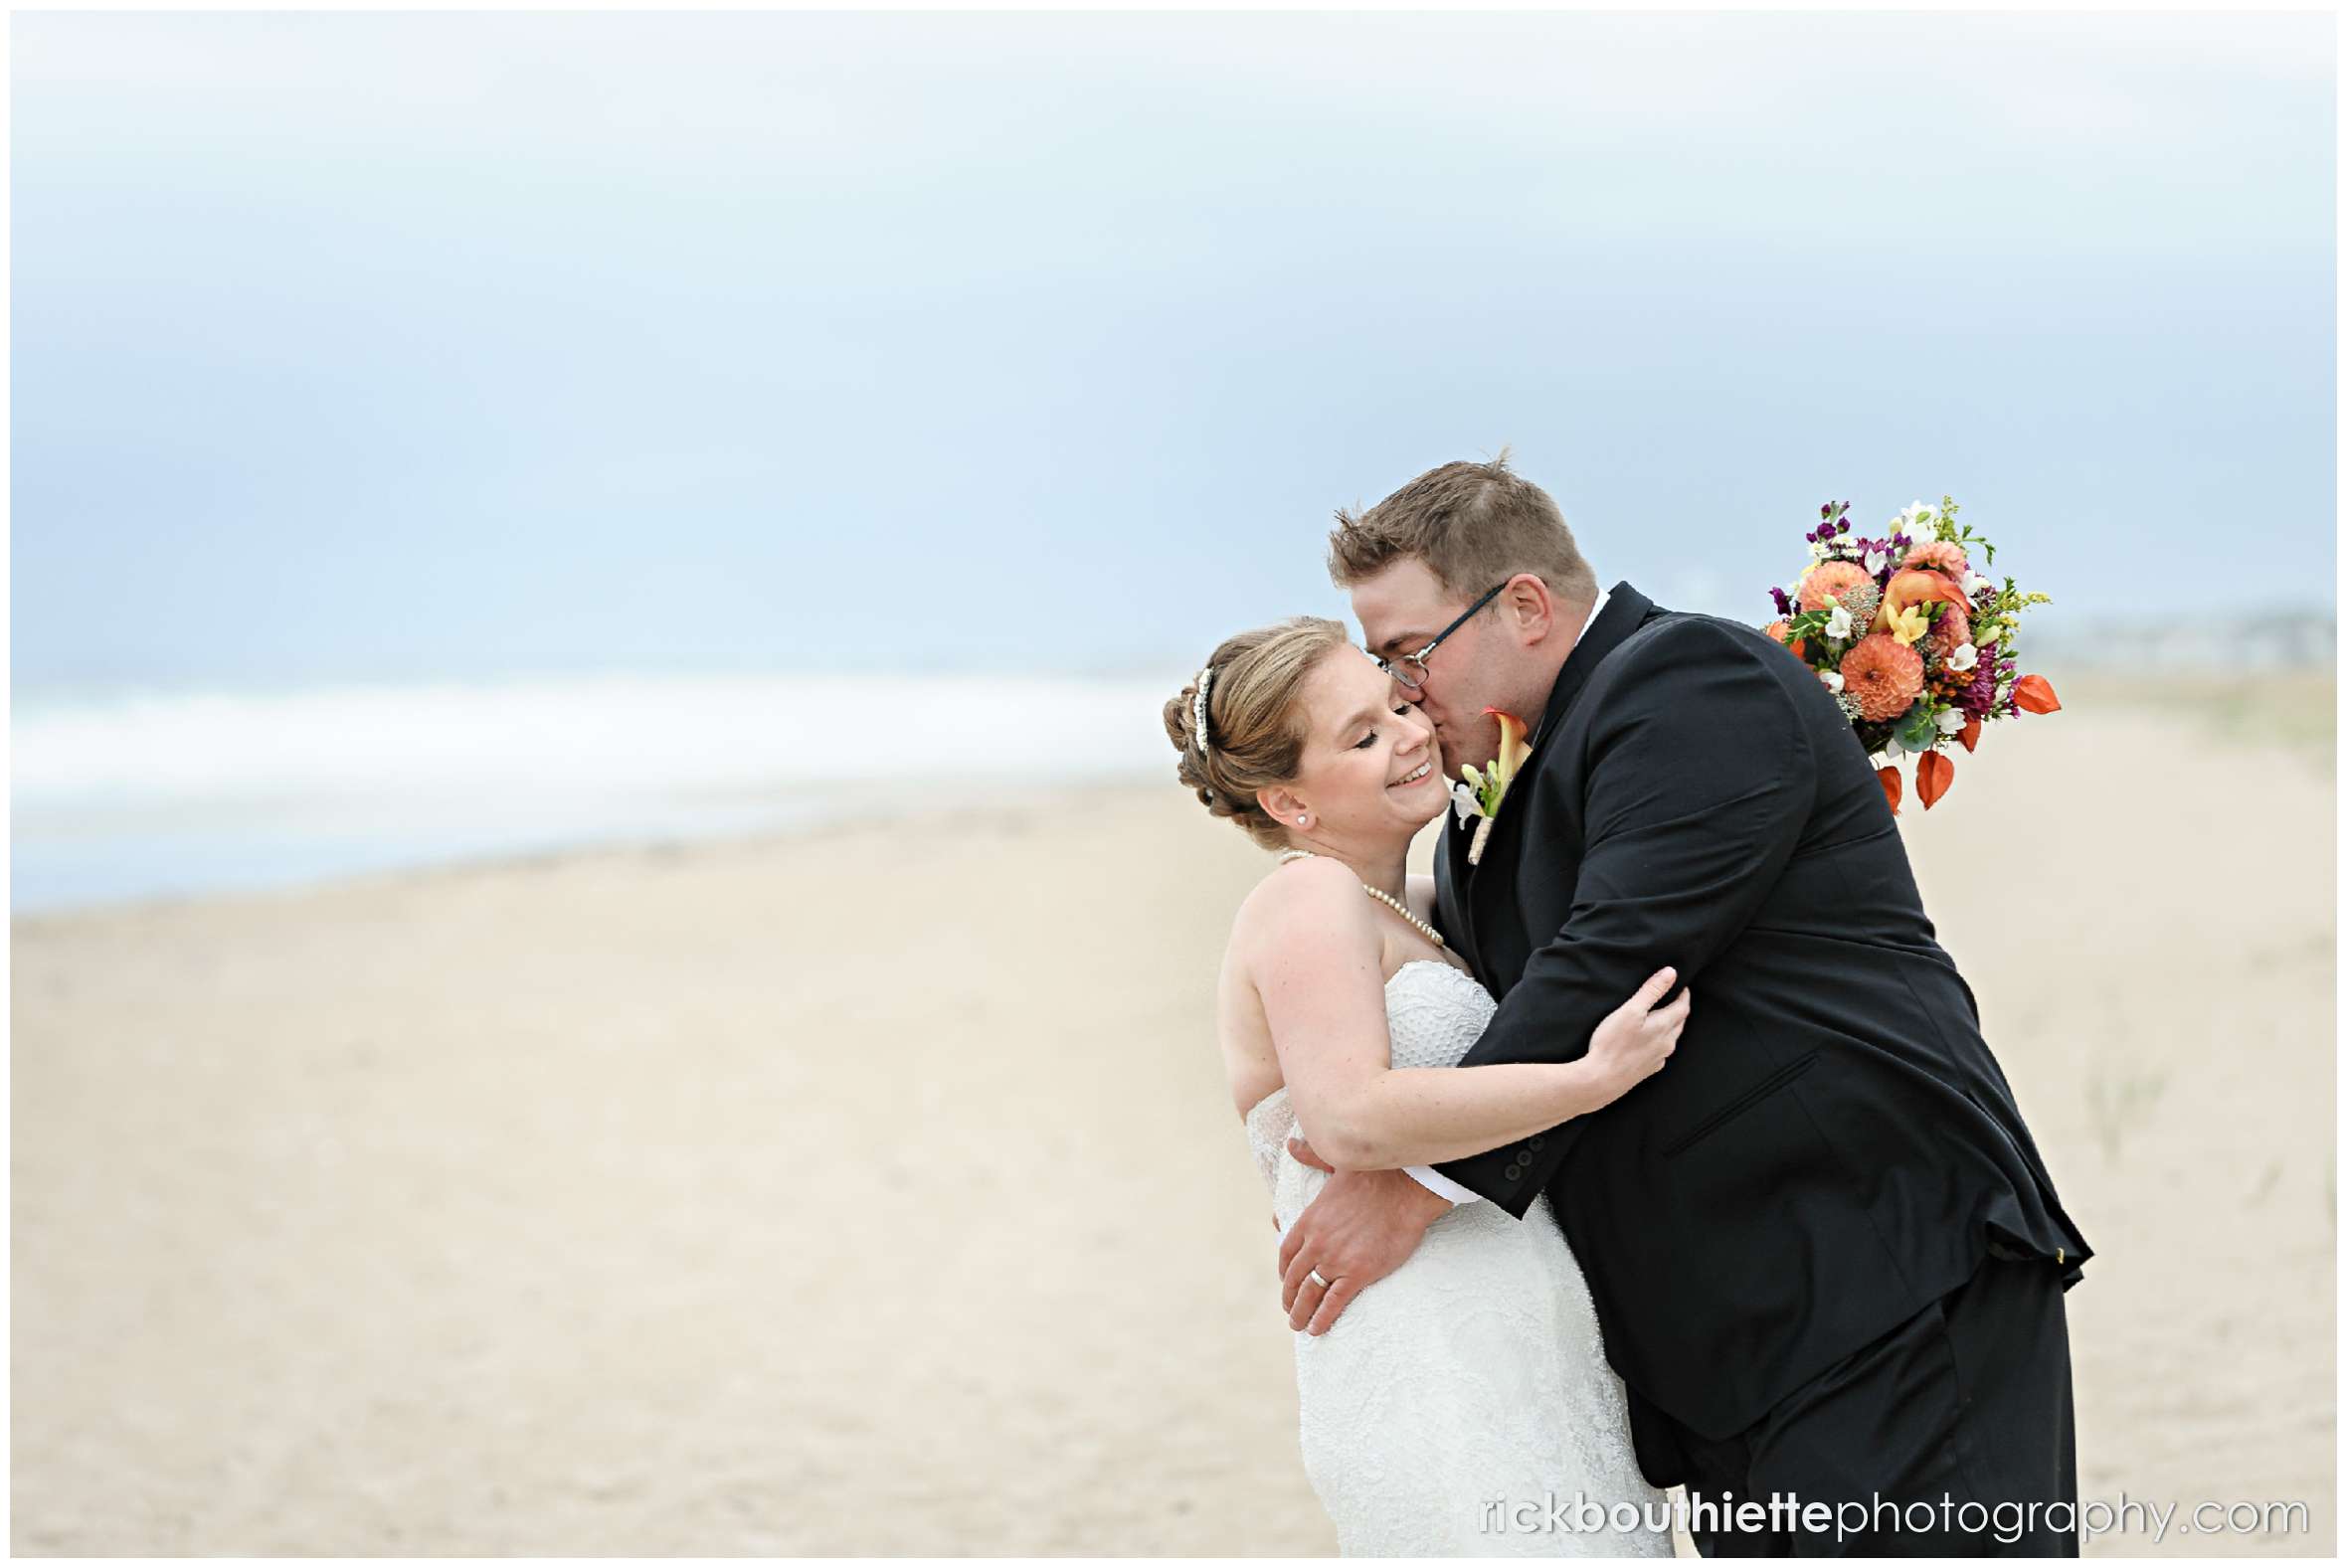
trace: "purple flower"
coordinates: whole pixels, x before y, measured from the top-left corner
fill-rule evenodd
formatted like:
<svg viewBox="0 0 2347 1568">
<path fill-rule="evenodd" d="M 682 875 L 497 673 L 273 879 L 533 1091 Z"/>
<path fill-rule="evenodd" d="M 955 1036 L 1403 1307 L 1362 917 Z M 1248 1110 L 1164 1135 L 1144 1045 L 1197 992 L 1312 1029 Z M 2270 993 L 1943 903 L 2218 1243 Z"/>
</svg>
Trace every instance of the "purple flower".
<svg viewBox="0 0 2347 1568">
<path fill-rule="evenodd" d="M 1830 503 L 1820 507 L 1820 515 L 1822 519 L 1830 516 L 1832 508 Z"/>
<path fill-rule="evenodd" d="M 1971 683 L 1960 699 L 1960 706 L 1970 718 L 1985 718 L 1995 710 L 1995 692 L 1998 676 L 1996 660 L 1997 645 L 1993 642 L 1978 650 L 1979 656 Z"/>
<path fill-rule="evenodd" d="M 1792 610 L 1791 600 L 1784 590 L 1772 587 L 1770 591 L 1773 599 L 1778 615 L 1789 616 Z"/>
</svg>

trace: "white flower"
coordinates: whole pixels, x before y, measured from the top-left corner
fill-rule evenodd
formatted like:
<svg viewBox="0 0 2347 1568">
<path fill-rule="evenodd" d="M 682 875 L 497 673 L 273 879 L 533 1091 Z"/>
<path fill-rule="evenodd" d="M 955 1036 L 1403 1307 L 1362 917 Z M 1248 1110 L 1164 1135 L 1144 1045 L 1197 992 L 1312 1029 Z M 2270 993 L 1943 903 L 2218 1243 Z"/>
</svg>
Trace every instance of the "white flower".
<svg viewBox="0 0 2347 1568">
<path fill-rule="evenodd" d="M 1968 642 L 1961 645 L 1947 656 L 1944 662 L 1947 669 L 1957 673 L 1969 672 L 1977 665 L 1978 651 L 1972 643 Z"/>
<path fill-rule="evenodd" d="M 1821 541 L 1812 541 L 1808 547 L 1813 563 L 1824 560 L 1830 552 L 1831 547 L 1828 543 Z"/>
<path fill-rule="evenodd" d="M 1882 753 L 1888 760 L 1895 761 L 1904 755 L 1904 751 L 1896 737 L 1887 739 Z"/>
<path fill-rule="evenodd" d="M 1968 716 L 1959 709 L 1949 709 L 1937 714 L 1936 723 L 1941 735 L 1954 735 L 1963 729 L 1968 722 Z"/>
<path fill-rule="evenodd" d="M 1961 585 L 1961 591 L 1968 600 L 1977 599 L 1982 592 L 1993 587 L 1992 581 L 1968 570 L 1965 575 Z"/>
<path fill-rule="evenodd" d="M 1885 550 L 1869 551 L 1865 557 L 1864 564 L 1870 575 L 1880 576 L 1890 564 L 1890 556 Z"/>
<path fill-rule="evenodd" d="M 1474 790 L 1464 781 L 1453 781 L 1451 787 L 1452 803 L 1461 825 L 1473 818 L 1482 816 L 1484 812 Z"/>
<path fill-rule="evenodd" d="M 1852 634 L 1854 622 L 1850 613 L 1837 600 L 1832 601 L 1834 608 L 1826 624 L 1826 635 L 1833 640 L 1847 640 Z"/>
<path fill-rule="evenodd" d="M 1916 543 L 1932 542 L 1942 536 L 1942 520 L 1934 514 L 1918 499 L 1902 510 L 1895 521 L 1897 528 Z"/>
<path fill-rule="evenodd" d="M 1838 695 L 1844 691 L 1845 679 L 1838 671 L 1823 670 L 1818 672 L 1821 680 L 1828 690 Z"/>
</svg>

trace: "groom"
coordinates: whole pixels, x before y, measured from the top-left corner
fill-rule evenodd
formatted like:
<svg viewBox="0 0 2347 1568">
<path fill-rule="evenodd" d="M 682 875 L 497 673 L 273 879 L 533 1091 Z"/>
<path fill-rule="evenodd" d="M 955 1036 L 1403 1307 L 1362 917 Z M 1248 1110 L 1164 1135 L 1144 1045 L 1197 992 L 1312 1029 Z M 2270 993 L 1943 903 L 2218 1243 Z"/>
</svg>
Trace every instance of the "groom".
<svg viewBox="0 0 2347 1568">
<path fill-rule="evenodd" d="M 2061 1206 L 1952 959 L 1936 943 L 1882 788 L 1845 716 L 1812 671 L 1755 628 L 1657 607 L 1625 582 L 1602 593 L 1549 495 L 1510 471 L 1502 458 L 1427 472 L 1332 534 L 1331 574 L 1350 594 L 1366 642 L 1437 729 L 1446 771 L 1487 763 L 1499 750 L 1494 708 L 1523 716 L 1534 743 L 1474 862 L 1470 827 L 1452 817 L 1437 859 L 1437 924 L 1500 1003 L 1465 1064 L 1577 1059 L 1598 1022 L 1666 963 L 1693 987 L 1694 1007 L 1673 1062 L 1607 1110 L 1434 1170 L 1336 1173 L 1285 1237 L 1280 1256 L 1292 1324 L 1324 1332 L 1356 1294 L 1399 1266 L 1453 1201 L 1491 1201 L 1520 1219 L 1544 1191 L 1584 1271 L 1649 1481 L 1687 1485 L 1704 1554 L 2076 1554 L 2072 1392 L 2063 1298 L 2091 1252 Z"/>
</svg>

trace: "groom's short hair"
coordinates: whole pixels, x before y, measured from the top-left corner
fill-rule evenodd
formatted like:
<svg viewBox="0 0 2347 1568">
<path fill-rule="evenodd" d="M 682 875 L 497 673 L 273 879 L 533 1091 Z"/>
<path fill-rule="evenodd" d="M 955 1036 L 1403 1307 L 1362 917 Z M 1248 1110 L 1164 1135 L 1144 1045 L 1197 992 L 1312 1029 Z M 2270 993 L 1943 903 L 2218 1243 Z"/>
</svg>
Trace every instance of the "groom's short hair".
<svg viewBox="0 0 2347 1568">
<path fill-rule="evenodd" d="M 1579 551 L 1557 505 L 1544 490 L 1509 470 L 1506 448 L 1487 462 L 1454 461 L 1425 472 L 1357 516 L 1341 507 L 1330 540 L 1329 568 L 1336 587 L 1349 588 L 1405 559 L 1420 559 L 1452 595 L 1466 601 L 1519 573 L 1534 572 L 1561 599 L 1578 604 L 1593 603 L 1599 590 L 1594 573 Z"/>
</svg>

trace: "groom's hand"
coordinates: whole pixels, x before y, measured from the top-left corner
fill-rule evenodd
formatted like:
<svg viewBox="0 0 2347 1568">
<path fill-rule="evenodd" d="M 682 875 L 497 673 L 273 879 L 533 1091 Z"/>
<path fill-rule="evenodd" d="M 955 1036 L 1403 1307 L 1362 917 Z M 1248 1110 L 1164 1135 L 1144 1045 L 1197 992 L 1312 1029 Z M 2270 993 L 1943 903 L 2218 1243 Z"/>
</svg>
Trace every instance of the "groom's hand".
<svg viewBox="0 0 2347 1568">
<path fill-rule="evenodd" d="M 1324 1334 L 1359 1293 L 1400 1266 L 1413 1253 L 1428 1226 L 1452 1205 L 1400 1170 L 1337 1171 L 1291 1227 L 1279 1250 L 1284 1305 L 1292 1329 Z M 1330 1284 L 1325 1288 L 1310 1277 L 1315 1269 Z"/>
</svg>

